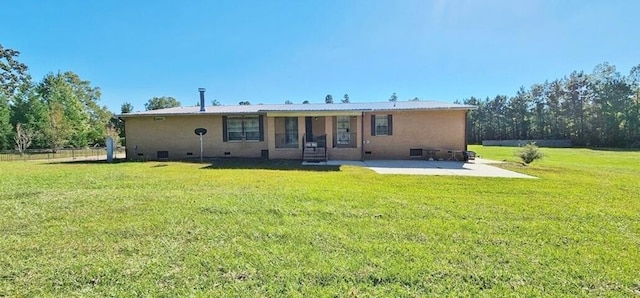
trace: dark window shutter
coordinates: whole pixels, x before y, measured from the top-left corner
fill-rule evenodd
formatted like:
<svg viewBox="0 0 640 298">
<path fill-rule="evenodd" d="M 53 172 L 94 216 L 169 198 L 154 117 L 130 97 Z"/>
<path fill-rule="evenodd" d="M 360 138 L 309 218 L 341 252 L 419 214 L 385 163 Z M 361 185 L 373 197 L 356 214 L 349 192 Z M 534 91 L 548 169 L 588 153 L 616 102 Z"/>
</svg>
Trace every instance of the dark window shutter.
<svg viewBox="0 0 640 298">
<path fill-rule="evenodd" d="M 222 116 L 222 120 L 223 136 L 223 142 L 227 142 L 228 141 L 227 130 L 227 116 Z"/>
<path fill-rule="evenodd" d="M 259 141 L 264 141 L 264 119 L 263 115 L 259 115 Z"/>
<path fill-rule="evenodd" d="M 390 114 L 386 117 L 388 117 L 388 133 L 386 134 L 391 135 L 392 135 L 392 115 Z"/>
<path fill-rule="evenodd" d="M 376 135 L 375 132 L 376 129 L 375 124 L 375 115 L 371 115 L 371 136 L 375 136 Z"/>
</svg>

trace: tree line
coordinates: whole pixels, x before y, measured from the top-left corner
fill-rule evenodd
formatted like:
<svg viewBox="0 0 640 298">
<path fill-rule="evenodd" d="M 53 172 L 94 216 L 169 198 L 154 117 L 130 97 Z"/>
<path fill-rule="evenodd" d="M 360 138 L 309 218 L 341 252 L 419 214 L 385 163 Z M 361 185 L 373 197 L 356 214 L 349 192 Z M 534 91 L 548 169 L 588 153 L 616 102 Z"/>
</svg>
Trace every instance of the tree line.
<svg viewBox="0 0 640 298">
<path fill-rule="evenodd" d="M 106 107 L 99 104 L 101 92 L 99 87 L 92 86 L 91 82 L 83 79 L 77 74 L 70 71 L 46 74 L 40 81 L 34 81 L 28 72 L 28 66 L 18 61 L 20 52 L 9 48 L 4 48 L 0 43 L 0 150 L 16 149 L 21 152 L 28 148 L 44 149 L 79 148 L 97 145 L 104 145 L 106 137 L 110 136 L 119 144 L 124 137 L 124 124 Z M 149 110 L 180 106 L 180 102 L 172 97 L 152 97 L 145 105 L 145 109 Z M 121 113 L 133 112 L 133 106 L 126 101 L 121 107 Z"/>
<path fill-rule="evenodd" d="M 518 139 L 522 140 L 541 139 L 570 139 L 574 146 L 635 147 L 640 147 L 640 65 L 633 67 L 627 76 L 621 75 L 612 64 L 603 63 L 596 66 L 591 74 L 580 71 L 575 71 L 561 78 L 534 85 L 527 89 L 521 87 L 514 96 L 498 95 L 493 98 L 480 99 L 475 97 L 468 98 L 455 102 L 478 106 L 478 108 L 469 112 L 468 117 L 467 135 L 469 143 L 476 144 L 486 140 L 495 140 Z"/>
<path fill-rule="evenodd" d="M 117 124 L 111 112 L 104 106 L 100 106 L 99 101 L 101 95 L 100 88 L 92 86 L 90 82 L 82 79 L 75 73 L 69 71 L 46 74 L 40 81 L 34 81 L 28 73 L 28 69 L 26 65 L 17 61 L 18 51 L 5 48 L 0 45 L 0 149 L 17 149 L 22 151 L 27 148 L 47 148 L 58 149 L 66 147 L 72 147 L 77 148 L 95 144 L 104 144 L 105 136 L 112 135 L 117 136 Z"/>
</svg>

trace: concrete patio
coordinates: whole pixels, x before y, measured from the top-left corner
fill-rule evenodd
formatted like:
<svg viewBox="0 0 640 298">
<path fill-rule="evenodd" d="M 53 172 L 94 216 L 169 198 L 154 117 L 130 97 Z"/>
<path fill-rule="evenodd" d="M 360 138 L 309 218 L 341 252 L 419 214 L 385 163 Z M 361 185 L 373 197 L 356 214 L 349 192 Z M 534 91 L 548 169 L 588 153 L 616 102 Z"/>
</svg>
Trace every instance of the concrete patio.
<svg viewBox="0 0 640 298">
<path fill-rule="evenodd" d="M 438 161 L 416 160 L 379 160 L 357 161 L 349 161 L 331 160 L 327 162 L 314 163 L 304 162 L 303 165 L 351 165 L 369 168 L 379 174 L 395 174 L 418 175 L 435 175 L 487 177 L 518 178 L 537 178 L 531 176 L 503 169 L 492 165 L 500 162 L 478 158 L 476 160 L 469 163 L 454 161 Z"/>
</svg>

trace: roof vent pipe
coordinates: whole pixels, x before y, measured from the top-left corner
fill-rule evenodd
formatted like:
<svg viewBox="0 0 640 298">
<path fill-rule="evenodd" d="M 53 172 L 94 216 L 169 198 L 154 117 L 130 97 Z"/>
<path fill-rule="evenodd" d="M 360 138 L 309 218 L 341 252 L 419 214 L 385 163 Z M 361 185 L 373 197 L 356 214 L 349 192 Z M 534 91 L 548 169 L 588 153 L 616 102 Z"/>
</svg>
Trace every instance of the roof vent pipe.
<svg viewBox="0 0 640 298">
<path fill-rule="evenodd" d="M 205 88 L 199 88 L 198 90 L 200 94 L 200 112 L 204 112 L 205 110 L 205 98 L 204 94 L 206 90 Z"/>
</svg>

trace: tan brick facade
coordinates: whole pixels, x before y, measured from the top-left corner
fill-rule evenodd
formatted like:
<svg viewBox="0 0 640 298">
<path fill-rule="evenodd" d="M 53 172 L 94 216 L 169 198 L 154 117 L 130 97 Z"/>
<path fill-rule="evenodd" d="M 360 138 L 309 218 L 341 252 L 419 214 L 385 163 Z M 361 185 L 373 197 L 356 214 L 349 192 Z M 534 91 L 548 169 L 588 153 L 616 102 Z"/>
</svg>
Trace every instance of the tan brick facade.
<svg viewBox="0 0 640 298">
<path fill-rule="evenodd" d="M 349 115 L 350 131 L 353 135 L 350 147 L 334 145 L 334 135 L 336 131 L 336 116 L 324 115 L 311 118 L 314 135 L 327 135 L 327 154 L 329 159 L 338 160 L 383 159 L 410 159 L 410 149 L 440 149 L 439 157 L 446 157 L 447 150 L 466 150 L 465 133 L 466 110 L 454 110 L 366 112 L 358 116 Z M 264 141 L 245 141 L 223 142 L 223 115 L 176 115 L 174 116 L 142 116 L 125 118 L 127 150 L 127 158 L 132 159 L 156 160 L 158 156 L 158 151 L 167 151 L 169 160 L 197 159 L 200 154 L 200 146 L 199 137 L 194 134 L 194 129 L 201 127 L 209 130 L 203 138 L 204 157 L 239 157 L 256 158 L 263 157 L 266 149 L 270 159 L 301 159 L 304 140 L 306 116 L 297 116 L 298 140 L 297 148 L 282 148 L 280 144 L 276 144 L 276 135 L 284 135 L 284 117 L 263 117 Z M 392 123 L 392 135 L 371 136 L 371 115 L 391 115 Z"/>
<path fill-rule="evenodd" d="M 199 157 L 200 153 L 200 145 L 199 136 L 195 135 L 194 130 L 201 127 L 207 129 L 207 134 L 203 136 L 203 155 L 207 157 L 249 157 L 254 158 L 261 157 L 262 150 L 269 149 L 266 141 L 223 142 L 222 116 L 216 115 L 195 115 L 193 116 L 133 117 L 125 119 L 127 150 L 127 158 L 134 159 L 156 160 L 158 151 L 168 151 L 170 160 L 181 160 Z M 267 120 L 265 121 L 265 132 L 268 128 Z"/>
<path fill-rule="evenodd" d="M 364 113 L 364 159 L 410 159 L 409 149 L 440 149 L 438 156 L 445 158 L 448 150 L 466 150 L 465 129 L 466 110 L 437 110 L 433 111 L 404 111 Z M 371 115 L 392 115 L 392 135 L 386 136 L 371 136 Z"/>
</svg>

